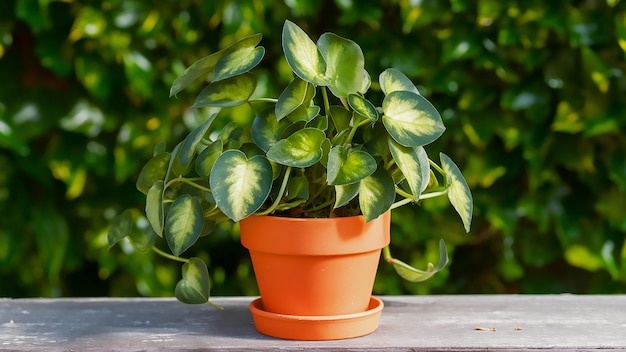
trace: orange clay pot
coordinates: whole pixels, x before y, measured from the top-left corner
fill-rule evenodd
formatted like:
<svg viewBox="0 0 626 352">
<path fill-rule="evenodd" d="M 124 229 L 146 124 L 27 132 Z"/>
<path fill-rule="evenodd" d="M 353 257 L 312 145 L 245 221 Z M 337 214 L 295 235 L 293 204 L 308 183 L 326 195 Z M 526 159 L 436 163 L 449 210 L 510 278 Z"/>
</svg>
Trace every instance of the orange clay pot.
<svg viewBox="0 0 626 352">
<path fill-rule="evenodd" d="M 258 306 L 270 314 L 296 316 L 323 316 L 352 315 L 365 312 L 372 308 L 372 299 L 371 294 L 382 248 L 390 243 L 390 211 L 367 223 L 362 216 L 308 219 L 268 216 L 251 216 L 241 221 L 241 242 L 250 252 L 251 257 L 261 296 Z"/>
</svg>

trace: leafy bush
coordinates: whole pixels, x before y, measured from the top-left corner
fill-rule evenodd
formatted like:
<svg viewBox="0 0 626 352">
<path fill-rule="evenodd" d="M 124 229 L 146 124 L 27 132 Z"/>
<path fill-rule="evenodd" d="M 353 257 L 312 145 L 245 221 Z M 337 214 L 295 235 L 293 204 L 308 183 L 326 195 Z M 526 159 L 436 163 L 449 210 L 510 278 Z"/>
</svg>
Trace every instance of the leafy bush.
<svg viewBox="0 0 626 352">
<path fill-rule="evenodd" d="M 128 243 L 109 252 L 105 235 L 111 220 L 124 208 L 143 208 L 143 199 L 134 188 L 140 166 L 152 155 L 152 144 L 163 139 L 173 146 L 206 115 L 182 108 L 192 104 L 193 96 L 181 93 L 176 100 L 167 98 L 171 82 L 187 65 L 249 34 L 263 32 L 268 44 L 279 43 L 283 20 L 291 18 L 315 38 L 328 30 L 359 42 L 367 58 L 366 69 L 374 73 L 393 66 L 406 74 L 441 112 L 448 131 L 431 148 L 445 151 L 459 164 L 474 194 L 475 212 L 472 232 L 467 236 L 444 199 L 394 211 L 394 254 L 419 267 L 438 258 L 438 235 L 446 240 L 453 263 L 434 279 L 417 285 L 403 282 L 382 266 L 375 289 L 377 293 L 622 292 L 626 287 L 626 165 L 625 108 L 622 101 L 626 93 L 626 2 L 617 0 L 573 1 L 424 0 L 418 3 L 390 0 L 379 2 L 248 1 L 196 2 L 87 1 L 77 2 L 12 0 L 0 2 L 0 169 L 0 281 L 0 296 L 170 295 L 180 268 L 150 259 L 151 253 L 142 253 L 142 238 L 134 238 L 137 248 Z M 214 294 L 256 294 L 247 254 L 237 242 L 237 229 L 227 225 L 205 239 L 206 249 L 192 255 L 224 264 L 221 255 L 240 258 L 237 265 L 213 268 Z M 279 76 L 262 75 L 265 90 L 273 95 L 292 78 L 285 62 L 278 63 Z M 227 118 L 242 121 L 253 119 L 248 110 L 232 108 Z M 280 53 L 280 47 L 266 48 L 268 53 Z"/>
</svg>

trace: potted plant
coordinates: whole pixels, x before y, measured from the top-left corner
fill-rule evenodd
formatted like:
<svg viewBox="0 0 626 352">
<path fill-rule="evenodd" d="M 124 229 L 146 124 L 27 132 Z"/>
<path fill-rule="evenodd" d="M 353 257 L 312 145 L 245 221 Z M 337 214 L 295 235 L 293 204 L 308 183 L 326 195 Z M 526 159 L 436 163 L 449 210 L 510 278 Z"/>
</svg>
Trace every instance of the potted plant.
<svg viewBox="0 0 626 352">
<path fill-rule="evenodd" d="M 153 247 L 160 254 L 183 262 L 182 277 L 175 289 L 175 296 L 184 303 L 207 303 L 209 299 L 209 273 L 202 259 L 181 257 L 198 239 L 224 221 L 240 222 L 242 244 L 249 249 L 261 295 L 250 307 L 258 330 L 272 336 L 300 339 L 331 339 L 363 335 L 376 329 L 383 302 L 370 295 L 381 251 L 401 276 L 412 281 L 425 280 L 445 266 L 447 259 L 444 243 L 440 241 L 441 261 L 425 270 L 418 270 L 392 257 L 389 247 L 390 209 L 436 196 L 447 196 L 469 232 L 473 208 L 471 193 L 459 169 L 449 157 L 441 152 L 438 164 L 429 158 L 424 147 L 438 138 L 445 130 L 439 113 L 404 74 L 390 67 L 378 76 L 377 95 L 383 98 L 378 107 L 366 97 L 372 84 L 361 49 L 354 41 L 326 32 L 315 42 L 293 22 L 285 21 L 282 33 L 282 45 L 286 61 L 293 72 L 293 79 L 277 98 L 256 97 L 257 80 L 253 70 L 265 56 L 260 34 L 244 38 L 224 49 L 201 59 L 186 69 L 171 85 L 171 97 L 199 78 L 209 81 L 196 98 L 194 107 L 226 108 L 246 104 L 256 113 L 253 122 L 245 127 L 231 122 L 217 132 L 211 127 L 218 114 L 214 113 L 170 151 L 158 144 L 153 158 L 146 163 L 138 177 L 137 188 L 146 195 L 145 215 L 154 233 L 166 242 L 172 254 Z M 115 218 L 109 233 L 110 247 L 129 234 L 133 227 L 132 213 L 127 210 Z"/>
</svg>

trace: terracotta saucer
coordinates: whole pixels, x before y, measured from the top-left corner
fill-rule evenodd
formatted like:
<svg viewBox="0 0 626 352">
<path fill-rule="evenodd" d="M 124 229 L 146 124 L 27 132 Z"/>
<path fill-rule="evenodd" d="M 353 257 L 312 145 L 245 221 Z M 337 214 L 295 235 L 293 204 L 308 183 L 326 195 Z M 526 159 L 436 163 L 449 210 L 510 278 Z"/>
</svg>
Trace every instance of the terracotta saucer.
<svg viewBox="0 0 626 352">
<path fill-rule="evenodd" d="M 372 296 L 367 311 L 353 314 L 328 316 L 300 316 L 272 313 L 264 310 L 261 298 L 256 299 L 250 303 L 250 308 L 257 331 L 263 334 L 274 337 L 293 340 L 331 340 L 358 337 L 368 334 L 376 330 L 384 304 L 380 299 Z"/>
</svg>

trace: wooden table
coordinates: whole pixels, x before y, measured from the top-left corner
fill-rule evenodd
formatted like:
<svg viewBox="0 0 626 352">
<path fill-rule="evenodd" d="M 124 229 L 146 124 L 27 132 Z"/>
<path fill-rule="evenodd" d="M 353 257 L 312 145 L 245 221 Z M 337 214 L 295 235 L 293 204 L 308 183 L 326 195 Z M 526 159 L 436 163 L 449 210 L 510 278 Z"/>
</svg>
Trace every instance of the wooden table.
<svg viewBox="0 0 626 352">
<path fill-rule="evenodd" d="M 126 298 L 32 299 L 0 299 L 0 350 L 31 351 L 215 351 L 223 350 L 244 351 L 308 350 L 313 351 L 344 350 L 355 351 L 366 350 L 375 351 L 528 350 L 544 349 L 557 350 L 599 350 L 626 349 L 626 295 L 461 295 L 457 296 L 382 296 L 385 306 L 378 330 L 367 336 L 351 339 L 319 342 L 291 341 L 270 338 L 256 332 L 248 308 L 251 297 L 213 298 L 214 302 L 224 307 L 223 312 L 206 305 L 185 305 L 173 299 Z"/>
</svg>

